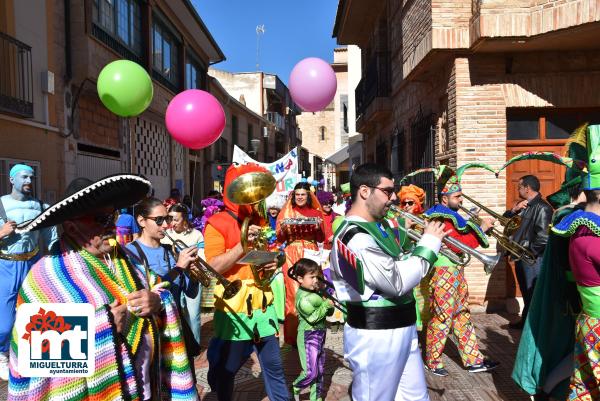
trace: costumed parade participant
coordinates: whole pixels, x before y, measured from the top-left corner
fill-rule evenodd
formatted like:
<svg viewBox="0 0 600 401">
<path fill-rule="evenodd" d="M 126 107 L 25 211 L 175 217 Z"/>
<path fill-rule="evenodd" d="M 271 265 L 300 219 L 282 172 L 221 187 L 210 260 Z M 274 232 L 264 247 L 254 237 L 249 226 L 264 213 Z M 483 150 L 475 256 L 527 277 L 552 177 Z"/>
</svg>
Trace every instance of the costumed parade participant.
<svg viewBox="0 0 600 401">
<path fill-rule="evenodd" d="M 41 400 L 196 400 L 197 394 L 183 340 L 176 306 L 173 297 L 156 275 L 146 270 L 140 263 L 132 264 L 121 247 L 113 247 L 115 210 L 132 205 L 146 195 L 151 189 L 151 183 L 140 176 L 123 174 L 107 177 L 97 182 L 82 178 L 74 180 L 67 189 L 65 198 L 49 208 L 23 228 L 24 233 L 63 224 L 64 233 L 51 251 L 32 267 L 19 292 L 18 305 L 29 303 L 90 303 L 95 309 L 96 336 L 95 371 L 90 377 L 21 377 L 18 372 L 18 341 L 24 333 L 17 327 L 13 330 L 10 359 L 11 374 L 7 399 L 12 401 Z"/>
<path fill-rule="evenodd" d="M 284 374 L 279 348 L 277 315 L 273 303 L 273 294 L 268 284 L 260 285 L 256 282 L 252 265 L 236 263 L 246 254 L 241 239 L 241 227 L 246 218 L 251 218 L 247 236 L 244 240 L 250 245 L 254 244 L 266 222 L 250 205 L 239 205 L 232 202 L 229 187 L 249 174 L 271 175 L 266 169 L 254 164 L 230 166 L 225 175 L 224 189 L 226 193 L 224 200 L 225 210 L 213 216 L 209 219 L 204 232 L 205 242 L 205 254 L 208 262 L 230 281 L 237 279 L 241 280 L 241 290 L 232 298 L 224 299 L 224 285 L 218 284 L 215 288 L 214 337 L 210 342 L 208 352 L 209 369 L 208 382 L 220 401 L 232 400 L 235 375 L 253 351 L 257 354 L 261 369 L 267 395 L 273 401 L 289 400 L 289 393 Z M 273 272 L 277 267 L 277 262 L 269 262 L 253 268 L 266 272 Z M 272 191 L 276 185 L 273 179 Z"/>
<path fill-rule="evenodd" d="M 195 253 L 204 258 L 203 252 L 199 252 L 199 245 L 203 246 L 204 240 L 202 233 L 198 230 L 192 227 L 188 217 L 186 205 L 176 204 L 169 208 L 168 213 L 172 220 L 172 224 L 167 230 L 168 237 L 166 236 L 160 240 L 161 244 L 172 246 L 174 241 L 179 240 L 189 247 L 194 248 Z M 201 285 L 196 282 L 193 286 L 194 291 L 187 293 L 183 292 L 181 298 L 181 308 L 182 314 L 192 332 L 195 343 L 199 349 L 200 345 L 201 323 L 201 300 L 203 289 Z"/>
<path fill-rule="evenodd" d="M 317 243 L 325 241 L 325 231 L 321 207 L 316 196 L 310 191 L 310 184 L 301 181 L 295 187 L 284 207 L 279 214 L 277 221 L 277 238 L 279 243 L 287 243 L 284 250 L 286 257 L 286 262 L 283 268 L 283 274 L 286 290 L 284 336 L 284 340 L 287 344 L 296 345 L 298 319 L 294 304 L 296 291 L 299 284 L 288 276 L 288 271 L 300 258 L 319 254 L 319 248 Z"/>
<path fill-rule="evenodd" d="M 472 373 L 487 371 L 497 367 L 499 363 L 484 358 L 480 351 L 472 322 L 468 305 L 468 287 L 465 276 L 465 267 L 454 263 L 444 255 L 439 255 L 434 267 L 430 282 L 430 319 L 427 325 L 425 361 L 426 366 L 434 375 L 447 376 L 449 372 L 444 368 L 442 357 L 447 338 L 451 331 L 457 340 L 459 353 L 463 364 L 468 371 Z M 483 219 L 481 228 L 470 220 L 465 220 L 458 212 L 463 200 L 460 179 L 464 170 L 471 166 L 465 165 L 457 170 L 448 180 L 438 180 L 438 199 L 440 203 L 427 210 L 424 214 L 428 219 L 443 219 L 445 229 L 451 232 L 449 236 L 474 249 L 479 246 L 488 247 L 488 241 L 485 232 L 493 226 L 492 219 Z M 460 255 L 460 251 L 450 245 L 451 250 Z M 442 175 L 449 169 L 442 169 Z M 482 167 L 475 164 L 473 167 Z"/>
<path fill-rule="evenodd" d="M 332 248 L 333 234 L 333 229 L 332 227 L 334 219 L 340 215 L 333 211 L 332 207 L 334 203 L 334 197 L 333 193 L 325 191 L 320 191 L 315 194 L 321 206 L 323 214 L 324 228 L 324 249 L 330 250 Z"/>
<path fill-rule="evenodd" d="M 424 211 L 425 197 L 426 195 L 424 190 L 416 185 L 411 184 L 407 186 L 402 186 L 400 190 L 397 194 L 400 202 L 400 207 L 407 212 L 416 215 L 421 215 Z M 417 330 L 421 331 L 429 318 L 429 286 L 428 277 L 425 277 L 415 289 L 414 293 L 417 306 Z M 405 225 L 407 229 L 412 227 L 414 223 L 409 219 L 405 219 Z"/>
<path fill-rule="evenodd" d="M 165 233 L 173 220 L 172 216 L 168 215 L 167 210 L 158 198 L 145 198 L 135 206 L 135 217 L 141 233 L 138 239 L 128 244 L 126 248 L 143 262 L 151 271 L 170 283 L 169 290 L 173 295 L 180 316 L 185 345 L 191 365 L 193 362 L 193 358 L 200 353 L 200 344 L 196 342 L 188 322 L 192 319 L 185 303 L 186 298 L 195 298 L 199 291 L 199 283 L 192 281 L 186 273 L 197 256 L 197 247 L 191 246 L 182 251 L 176 256 L 173 249 L 169 246 L 160 244 L 165 237 Z"/>
<path fill-rule="evenodd" d="M 321 268 L 314 260 L 301 258 L 292 268 L 292 274 L 298 282 L 300 286 L 296 294 L 295 304 L 299 319 L 298 335 L 297 339 L 299 359 L 303 370 L 293 384 L 293 390 L 295 401 L 299 400 L 300 391 L 305 388 L 310 387 L 310 401 L 322 401 L 324 367 L 325 363 L 326 317 L 333 314 L 334 308 L 332 302 L 323 298 L 318 291 L 320 284 L 318 277 Z"/>
<path fill-rule="evenodd" d="M 552 228 L 552 232 L 560 236 L 570 238 L 569 247 L 569 260 L 572 271 L 582 303 L 582 310 L 576 319 L 574 355 L 574 371 L 570 380 L 568 400 L 592 401 L 600 399 L 600 352 L 597 347 L 600 340 L 600 170 L 599 166 L 600 154 L 600 125 L 593 125 L 588 127 L 587 147 L 588 151 L 588 172 L 583 178 L 583 187 L 586 199 L 585 209 L 575 211 L 564 218 Z"/>
<path fill-rule="evenodd" d="M 123 246 L 131 242 L 139 237 L 139 228 L 137 224 L 133 215 L 129 213 L 128 208 L 124 208 L 119 211 L 118 217 L 115 224 L 116 228 L 116 239 L 119 244 Z"/>
<path fill-rule="evenodd" d="M 271 281 L 271 287 L 274 297 L 274 303 L 279 323 L 283 325 L 285 318 L 286 290 L 283 272 L 279 269 L 274 275 Z M 277 218 L 282 208 L 285 203 L 285 199 L 281 196 L 277 195 L 273 195 L 266 199 L 267 216 L 271 230 L 272 230 L 274 234 L 277 227 Z M 280 249 L 285 249 L 285 243 L 279 245 Z M 279 244 L 274 244 L 272 245 L 276 246 Z"/>
<path fill-rule="evenodd" d="M 8 360 L 11 330 L 15 321 L 17 296 L 22 283 L 33 264 L 39 259 L 41 255 L 47 252 L 58 238 L 56 227 L 49 226 L 43 230 L 34 232 L 15 233 L 16 226 L 36 217 L 48 207 L 33 196 L 33 187 L 34 171 L 29 165 L 17 164 L 9 170 L 9 177 L 12 188 L 11 194 L 0 197 L 0 317 L 0 380 L 8 380 L 9 375 Z"/>
<path fill-rule="evenodd" d="M 387 401 L 396 399 L 411 400 L 429 400 L 415 324 L 416 312 L 413 291 L 435 262 L 444 234 L 442 223 L 436 222 L 428 223 L 420 240 L 411 254 L 404 254 L 399 244 L 404 242 L 404 238 L 397 237 L 385 220 L 389 208 L 396 200 L 392 173 L 386 167 L 369 163 L 357 167 L 350 178 L 352 206 L 335 235 L 331 257 L 332 277 L 338 299 L 347 306 L 347 322 L 344 328 L 344 356 L 352 370 L 352 399 L 356 401 L 372 400 Z M 398 230 L 403 237 L 405 230 Z"/>
<path fill-rule="evenodd" d="M 551 231 L 548 240 L 534 292 L 521 336 L 512 374 L 513 380 L 528 394 L 544 399 L 549 396 L 556 400 L 565 400 L 568 395 L 570 378 L 573 372 L 573 352 L 575 340 L 575 320 L 581 309 L 581 302 L 569 263 L 569 238 L 558 236 Z M 516 161 L 533 159 L 543 160 L 565 165 L 567 168 L 564 182 L 559 191 L 547 197 L 550 204 L 556 209 L 552 221 L 552 226 L 557 225 L 575 211 L 581 209 L 585 200 L 582 190 L 582 171 L 572 164 L 572 157 L 582 161 L 587 159 L 586 142 L 586 125 L 575 132 L 569 141 L 568 150 L 568 158 L 552 154 L 537 152 L 508 161 L 504 168 Z"/>
</svg>

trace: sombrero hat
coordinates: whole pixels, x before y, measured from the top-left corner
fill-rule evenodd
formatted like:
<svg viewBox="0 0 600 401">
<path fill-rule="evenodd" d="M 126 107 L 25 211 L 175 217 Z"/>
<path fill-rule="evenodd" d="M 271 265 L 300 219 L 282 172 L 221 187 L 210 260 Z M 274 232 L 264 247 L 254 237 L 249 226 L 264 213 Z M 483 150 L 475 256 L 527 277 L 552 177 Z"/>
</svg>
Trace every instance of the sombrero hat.
<svg viewBox="0 0 600 401">
<path fill-rule="evenodd" d="M 106 177 L 96 182 L 85 178 L 77 178 L 70 183 L 65 192 L 66 197 L 51 206 L 34 219 L 23 223 L 15 230 L 18 234 L 41 229 L 57 225 L 71 219 L 77 218 L 99 209 L 110 207 L 118 209 L 130 206 L 147 196 L 152 187 L 151 183 L 142 176 L 130 174 L 118 174 Z"/>
</svg>

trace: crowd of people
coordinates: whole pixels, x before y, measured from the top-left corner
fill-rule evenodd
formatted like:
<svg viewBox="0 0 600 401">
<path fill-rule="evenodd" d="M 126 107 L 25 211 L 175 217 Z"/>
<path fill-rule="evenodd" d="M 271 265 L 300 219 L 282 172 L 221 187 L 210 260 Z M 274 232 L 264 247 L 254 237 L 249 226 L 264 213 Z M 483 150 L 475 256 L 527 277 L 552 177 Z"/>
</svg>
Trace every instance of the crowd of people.
<svg viewBox="0 0 600 401">
<path fill-rule="evenodd" d="M 287 198 L 245 204 L 227 195 L 229 186 L 247 174 L 271 174 L 258 164 L 232 165 L 226 170 L 223 194 L 215 190 L 197 204 L 174 188 L 166 200 L 149 197 L 153 185 L 143 177 L 124 173 L 99 180 L 75 179 L 67 188 L 64 199 L 49 207 L 33 197 L 33 168 L 19 163 L 10 170 L 11 193 L 0 198 L 0 309 L 0 379 L 9 381 L 8 400 L 119 399 L 144 400 L 197 398 L 194 362 L 201 352 L 201 308 L 211 307 L 213 331 L 208 347 L 208 382 L 219 400 L 233 400 L 235 376 L 253 352 L 257 355 L 269 400 L 297 399 L 306 388 L 311 400 L 322 400 L 326 334 L 343 326 L 344 356 L 352 371 L 353 400 L 429 400 L 425 375 L 449 376 L 442 359 L 447 337 L 454 336 L 464 369 L 473 374 L 494 370 L 499 364 L 481 353 L 470 314 L 468 285 L 465 275 L 466 256 L 480 257 L 477 247 L 489 247 L 489 234 L 497 223 L 494 218 L 460 214 L 463 198 L 460 172 L 439 179 L 435 203 L 417 185 L 398 186 L 385 166 L 367 163 L 355 168 L 342 194 L 320 191 L 300 181 Z M 518 181 L 519 201 L 502 216 L 518 223 L 509 239 L 533 256 L 527 260 L 515 257 L 518 282 L 525 304 L 521 318 L 510 326 L 524 331 L 512 375 L 516 383 L 538 399 L 600 400 L 600 305 L 600 248 L 595 247 L 600 236 L 600 172 L 595 170 L 592 145 L 590 155 L 587 172 L 567 181 L 557 193 L 543 199 L 538 178 L 527 174 Z M 91 377 L 25 377 L 19 374 L 15 316 L 17 308 L 24 303 L 91 303 L 96 311 L 96 371 Z M 280 352 L 280 337 L 298 352 L 302 372 L 293 383 L 287 384 Z M 587 136 L 600 143 L 600 130 L 590 126 Z"/>
</svg>

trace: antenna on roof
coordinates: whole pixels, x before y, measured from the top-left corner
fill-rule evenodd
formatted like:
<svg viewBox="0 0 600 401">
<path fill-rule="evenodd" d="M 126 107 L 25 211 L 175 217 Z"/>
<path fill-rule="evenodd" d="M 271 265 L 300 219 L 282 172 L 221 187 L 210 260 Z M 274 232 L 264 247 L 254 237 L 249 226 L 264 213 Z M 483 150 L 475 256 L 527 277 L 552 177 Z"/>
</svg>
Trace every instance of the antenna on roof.
<svg viewBox="0 0 600 401">
<path fill-rule="evenodd" d="M 260 36 L 265 34 L 265 28 L 264 24 L 262 24 L 256 26 L 257 43 L 256 60 L 256 70 L 259 71 L 259 66 L 260 46 Z"/>
</svg>

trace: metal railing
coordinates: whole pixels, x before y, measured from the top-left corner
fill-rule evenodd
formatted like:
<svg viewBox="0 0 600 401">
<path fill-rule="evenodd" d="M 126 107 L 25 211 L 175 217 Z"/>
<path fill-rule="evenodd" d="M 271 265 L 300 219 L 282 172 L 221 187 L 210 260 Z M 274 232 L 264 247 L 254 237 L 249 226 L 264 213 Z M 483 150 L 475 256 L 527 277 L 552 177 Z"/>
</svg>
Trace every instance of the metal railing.
<svg viewBox="0 0 600 401">
<path fill-rule="evenodd" d="M 390 57 L 388 52 L 378 52 L 368 62 L 365 73 L 355 89 L 356 105 L 356 114 L 358 119 L 365 112 L 367 108 L 376 97 L 386 97 L 390 95 L 391 78 Z"/>
<path fill-rule="evenodd" d="M 0 32 L 0 58 L 1 62 L 0 73 L 0 111 L 19 115 L 25 117 L 33 117 L 33 79 L 31 47 L 4 33 Z"/>
</svg>

